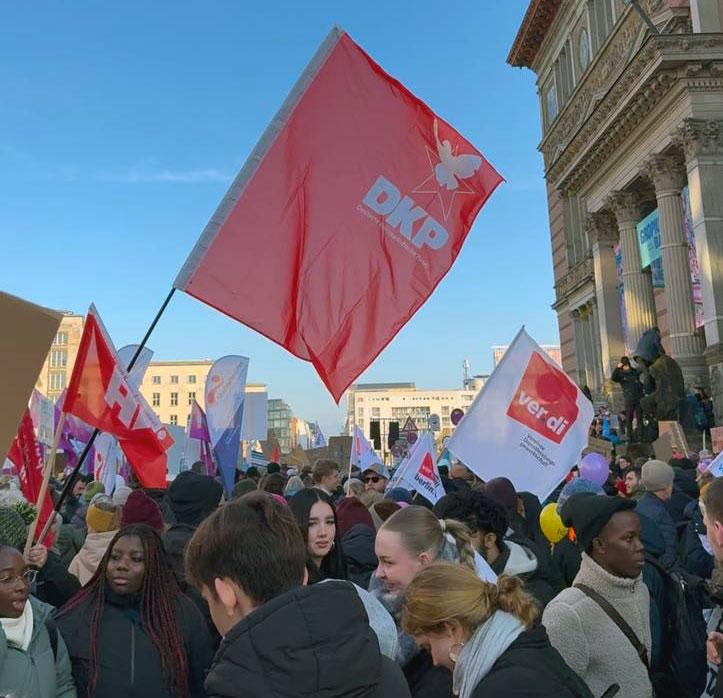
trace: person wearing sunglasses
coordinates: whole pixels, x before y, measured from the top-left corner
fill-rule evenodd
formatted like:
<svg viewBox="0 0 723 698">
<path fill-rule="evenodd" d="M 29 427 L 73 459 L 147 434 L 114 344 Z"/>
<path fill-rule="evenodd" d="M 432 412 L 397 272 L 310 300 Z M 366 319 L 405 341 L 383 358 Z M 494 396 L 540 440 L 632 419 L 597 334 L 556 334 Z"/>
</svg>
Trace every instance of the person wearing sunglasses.
<svg viewBox="0 0 723 698">
<path fill-rule="evenodd" d="M 381 463 L 374 463 L 367 469 L 363 471 L 362 478 L 365 485 L 366 491 L 375 491 L 381 494 L 384 494 L 389 478 L 389 473 L 386 467 Z"/>
<path fill-rule="evenodd" d="M 0 696 L 21 696 L 25 698 L 76 698 L 76 690 L 73 680 L 68 653 L 64 642 L 51 618 L 52 607 L 39 601 L 29 594 L 38 572 L 29 568 L 18 550 L 6 545 L 0 545 Z"/>
</svg>

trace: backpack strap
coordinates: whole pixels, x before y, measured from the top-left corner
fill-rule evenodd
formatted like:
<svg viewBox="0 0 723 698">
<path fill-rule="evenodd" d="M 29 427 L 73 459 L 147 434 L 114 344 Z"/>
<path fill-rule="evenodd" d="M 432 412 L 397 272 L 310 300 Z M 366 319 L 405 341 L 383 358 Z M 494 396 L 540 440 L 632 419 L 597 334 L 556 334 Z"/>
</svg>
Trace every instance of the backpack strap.
<svg viewBox="0 0 723 698">
<path fill-rule="evenodd" d="M 58 640 L 58 630 L 57 625 L 54 619 L 49 617 L 45 620 L 45 625 L 49 635 L 49 639 L 54 658 L 57 662 Z"/>
<path fill-rule="evenodd" d="M 635 649 L 641 661 L 650 673 L 650 665 L 646 647 L 642 644 L 631 627 L 611 604 L 604 597 L 594 590 L 586 585 L 582 584 L 575 584 L 574 587 L 580 590 L 598 605 L 615 624 L 631 643 Z"/>
</svg>

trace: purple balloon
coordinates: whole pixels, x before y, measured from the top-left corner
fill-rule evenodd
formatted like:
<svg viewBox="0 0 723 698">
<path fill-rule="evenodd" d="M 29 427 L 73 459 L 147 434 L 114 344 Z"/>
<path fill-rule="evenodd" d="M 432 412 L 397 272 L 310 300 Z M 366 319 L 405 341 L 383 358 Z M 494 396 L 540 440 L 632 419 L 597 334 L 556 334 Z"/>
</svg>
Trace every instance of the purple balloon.
<svg viewBox="0 0 723 698">
<path fill-rule="evenodd" d="M 601 454 L 593 452 L 584 456 L 580 463 L 579 468 L 580 477 L 601 486 L 605 484 L 609 476 L 609 466 L 608 459 Z"/>
</svg>

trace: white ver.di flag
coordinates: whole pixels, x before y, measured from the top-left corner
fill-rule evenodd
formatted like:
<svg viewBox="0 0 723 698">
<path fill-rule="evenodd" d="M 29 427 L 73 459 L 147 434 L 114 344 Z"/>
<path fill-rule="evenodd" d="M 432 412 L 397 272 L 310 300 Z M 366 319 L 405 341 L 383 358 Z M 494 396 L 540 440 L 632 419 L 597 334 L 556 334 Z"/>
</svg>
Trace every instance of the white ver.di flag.
<svg viewBox="0 0 723 698">
<path fill-rule="evenodd" d="M 531 492 L 544 501 L 577 462 L 588 442 L 589 430 L 594 414 L 593 405 L 572 381 L 525 331 L 521 329 L 448 442 L 448 449 L 484 481 L 503 476 L 509 478 L 517 490 Z"/>
<path fill-rule="evenodd" d="M 433 505 L 446 494 L 440 478 L 436 463 L 433 438 L 430 432 L 424 432 L 414 445 L 413 450 L 394 476 L 395 486 L 400 486 L 415 491 L 429 501 Z"/>
</svg>

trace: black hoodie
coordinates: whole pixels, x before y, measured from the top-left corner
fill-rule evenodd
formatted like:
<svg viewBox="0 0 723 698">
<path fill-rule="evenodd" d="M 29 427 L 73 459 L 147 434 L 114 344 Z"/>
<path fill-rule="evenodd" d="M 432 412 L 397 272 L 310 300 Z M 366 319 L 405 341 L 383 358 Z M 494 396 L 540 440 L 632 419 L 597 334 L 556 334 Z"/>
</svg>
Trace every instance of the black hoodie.
<svg viewBox="0 0 723 698">
<path fill-rule="evenodd" d="M 341 696 L 360 698 L 402 698 L 409 696 L 408 688 L 399 668 L 381 654 L 376 636 L 370 627 L 364 607 L 353 585 L 342 581 L 328 581 L 321 584 L 294 589 L 264 604 L 231 629 L 222 642 L 206 681 L 206 690 L 208 698 L 335 698 Z"/>
</svg>

